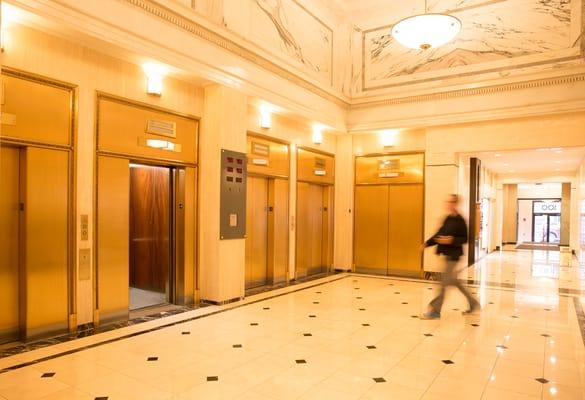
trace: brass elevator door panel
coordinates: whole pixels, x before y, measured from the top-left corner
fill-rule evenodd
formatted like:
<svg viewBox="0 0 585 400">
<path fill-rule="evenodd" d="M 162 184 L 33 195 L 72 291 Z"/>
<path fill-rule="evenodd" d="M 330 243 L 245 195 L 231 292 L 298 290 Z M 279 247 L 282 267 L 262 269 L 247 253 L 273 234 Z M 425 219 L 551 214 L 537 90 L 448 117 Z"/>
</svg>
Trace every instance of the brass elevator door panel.
<svg viewBox="0 0 585 400">
<path fill-rule="evenodd" d="M 356 271 L 366 273 L 387 274 L 388 247 L 388 207 L 389 185 L 374 186 L 355 186 L 355 231 L 354 260 Z"/>
<path fill-rule="evenodd" d="M 103 156 L 98 156 L 97 218 L 97 304 L 100 315 L 100 321 L 123 319 L 128 317 L 129 298 L 128 294 L 129 280 L 129 195 L 129 161 L 125 159 Z"/>
<path fill-rule="evenodd" d="M 388 268 L 390 273 L 413 276 L 420 276 L 421 268 L 422 256 L 419 248 L 422 242 L 423 216 L 423 184 L 404 184 L 402 185 L 389 185 L 389 198 L 388 207 L 390 219 L 389 226 L 388 251 Z"/>
<path fill-rule="evenodd" d="M 0 146 L 0 203 L 0 343 L 17 340 L 19 335 L 19 213 L 20 196 L 19 191 L 19 149 L 15 148 Z"/>
<path fill-rule="evenodd" d="M 324 193 L 327 188 L 323 186 L 301 182 L 299 182 L 297 188 L 297 258 L 296 262 L 297 266 L 296 278 L 303 278 L 309 275 L 320 273 L 325 270 L 324 255 L 324 242 L 324 238 L 328 239 L 328 235 L 324 233 L 325 208 L 327 205 L 323 203 L 329 199 Z"/>
<path fill-rule="evenodd" d="M 269 205 L 268 226 L 268 279 L 274 283 L 283 282 L 287 279 L 288 262 L 289 258 L 288 247 L 289 239 L 288 232 L 288 210 L 289 188 L 288 180 L 284 179 L 271 179 L 269 182 Z"/>
<path fill-rule="evenodd" d="M 324 269 L 323 257 L 324 253 L 324 206 L 325 208 L 324 186 L 310 185 L 310 211 L 311 233 L 310 237 L 311 243 L 311 255 L 307 273 L 310 275 L 321 273 Z"/>
<path fill-rule="evenodd" d="M 69 183 L 69 155 L 67 151 L 28 147 L 21 158 L 21 176 L 26 170 L 26 178 L 21 180 L 21 189 L 25 181 L 25 187 L 23 192 L 24 216 L 21 226 L 24 232 L 24 255 L 22 272 L 26 274 L 21 282 L 26 289 L 21 297 L 21 323 L 24 328 L 23 334 L 28 338 L 68 329 L 68 259 L 69 227 L 68 221 L 69 199 L 68 187 Z M 22 314 L 24 306 L 27 310 Z"/>
<path fill-rule="evenodd" d="M 250 288 L 260 286 L 265 284 L 267 280 L 268 234 L 268 179 L 256 177 L 248 177 L 247 180 L 246 227 L 247 231 L 246 236 L 246 288 Z"/>
</svg>

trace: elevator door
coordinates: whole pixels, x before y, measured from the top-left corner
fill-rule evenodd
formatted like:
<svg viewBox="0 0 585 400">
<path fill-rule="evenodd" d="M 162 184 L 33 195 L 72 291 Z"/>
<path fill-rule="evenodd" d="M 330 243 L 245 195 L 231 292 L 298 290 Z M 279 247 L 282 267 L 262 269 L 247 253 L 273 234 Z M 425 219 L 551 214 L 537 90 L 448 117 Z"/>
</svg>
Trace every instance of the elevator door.
<svg viewBox="0 0 585 400">
<path fill-rule="evenodd" d="M 267 271 L 268 249 L 268 191 L 269 181 L 267 178 L 255 177 L 247 177 L 246 225 L 247 229 L 246 234 L 246 258 L 245 279 L 246 289 L 252 288 L 266 284 L 268 275 Z"/>
<path fill-rule="evenodd" d="M 389 185 L 388 207 L 389 223 L 388 246 L 388 273 L 393 274 L 413 276 L 419 276 L 421 271 L 422 255 L 419 249 L 423 239 L 423 193 L 424 189 L 422 184 Z"/>
<path fill-rule="evenodd" d="M 129 243 L 130 285 L 130 310 L 137 309 L 169 302 L 170 298 L 171 282 L 170 276 L 171 258 L 171 168 L 131 164 L 130 169 Z"/>
<path fill-rule="evenodd" d="M 19 239 L 19 205 L 20 201 L 19 186 L 19 149 L 10 147 L 0 146 L 0 185 L 2 189 L 0 193 L 0 344 L 18 339 L 19 333 Z"/>
<path fill-rule="evenodd" d="M 298 182 L 297 197 L 297 207 L 298 211 L 297 220 L 297 279 L 327 271 L 326 270 L 326 243 L 324 243 L 324 238 L 326 231 L 324 227 L 325 212 L 327 211 L 327 197 L 325 192 L 329 188 L 319 185 Z"/>
<path fill-rule="evenodd" d="M 389 185 L 372 185 L 370 186 L 356 186 L 355 191 L 355 242 L 354 249 L 355 265 L 359 272 L 368 273 L 383 274 L 387 273 L 388 250 L 387 246 L 388 242 L 388 199 Z"/>
<path fill-rule="evenodd" d="M 356 186 L 355 193 L 354 262 L 356 272 L 387 275 L 391 274 L 413 276 L 420 276 L 421 266 L 421 254 L 418 248 L 422 242 L 423 214 L 423 184 L 395 184 L 393 185 L 364 185 Z"/>
</svg>

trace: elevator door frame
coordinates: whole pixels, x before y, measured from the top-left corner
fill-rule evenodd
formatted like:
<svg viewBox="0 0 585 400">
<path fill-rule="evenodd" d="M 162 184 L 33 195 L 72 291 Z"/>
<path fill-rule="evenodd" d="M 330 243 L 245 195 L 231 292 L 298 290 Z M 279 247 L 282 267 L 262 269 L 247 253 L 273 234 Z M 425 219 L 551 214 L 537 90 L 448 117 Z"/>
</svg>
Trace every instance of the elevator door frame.
<svg viewBox="0 0 585 400">
<path fill-rule="evenodd" d="M 124 310 L 118 309 L 118 304 L 114 304 L 112 309 L 103 309 L 100 293 L 103 289 L 100 280 L 101 265 L 99 259 L 100 246 L 99 242 L 100 230 L 98 222 L 100 218 L 99 201 L 100 185 L 98 185 L 100 175 L 99 166 L 99 157 L 124 160 L 129 163 L 175 168 L 178 173 L 179 188 L 174 192 L 183 198 L 182 202 L 173 202 L 174 207 L 179 207 L 184 218 L 174 221 L 175 231 L 179 232 L 174 241 L 175 259 L 173 303 L 183 305 L 199 304 L 200 288 L 198 227 L 199 223 L 199 146 L 200 118 L 196 116 L 98 91 L 96 91 L 96 122 L 94 140 L 94 194 L 93 237 L 94 243 L 93 264 L 93 322 L 97 326 L 103 323 L 114 322 L 128 319 L 130 313 L 129 302 Z M 157 114 L 162 114 L 162 118 L 181 118 L 195 122 L 195 129 L 191 133 L 194 137 L 194 149 L 193 158 L 177 159 L 166 155 L 164 151 L 154 154 L 151 148 L 144 154 L 141 147 L 118 150 L 110 150 L 107 144 L 100 144 L 100 123 L 105 112 L 99 107 L 102 102 L 107 103 L 117 103 L 123 106 Z M 149 116 L 148 118 L 161 118 L 160 116 Z M 129 272 L 129 259 L 126 265 Z M 194 267 L 188 269 L 187 265 Z"/>
<path fill-rule="evenodd" d="M 66 191 L 67 205 L 66 210 L 67 216 L 66 259 L 66 319 L 50 325 L 31 328 L 27 326 L 27 322 L 23 317 L 27 313 L 22 309 L 27 305 L 19 304 L 20 323 L 18 335 L 18 339 L 26 342 L 32 340 L 68 331 L 73 333 L 77 328 L 77 283 L 78 279 L 77 264 L 77 212 L 76 199 L 77 187 L 76 183 L 77 169 L 76 155 L 77 131 L 76 126 L 77 86 L 73 84 L 18 69 L 2 66 L 1 75 L 24 80 L 40 85 L 57 88 L 69 92 L 69 131 L 67 137 L 67 143 L 59 144 L 50 142 L 46 140 L 26 139 L 4 135 L 0 136 L 0 145 L 18 148 L 21 157 L 23 151 L 33 148 L 67 152 L 67 187 Z M 20 255 L 19 262 L 20 282 L 23 279 L 24 259 Z M 23 234 L 23 215 L 21 212 L 19 224 L 20 236 Z M 25 251 L 22 239 L 19 239 L 20 252 Z M 23 183 L 23 178 L 19 176 L 19 184 Z M 19 291 L 25 290 L 20 283 Z M 19 175 L 23 172 L 19 170 Z"/>
<path fill-rule="evenodd" d="M 311 276 L 330 273 L 333 266 L 333 246 L 334 240 L 333 236 L 334 212 L 334 184 L 313 182 L 302 180 L 297 180 L 296 197 L 295 250 L 295 280 L 303 279 Z M 327 210 L 322 210 L 322 213 L 327 213 L 327 219 L 322 214 L 321 250 L 321 255 L 322 269 L 319 273 L 309 274 L 309 268 L 305 269 L 305 273 L 300 276 L 299 259 L 299 211 L 300 207 L 299 196 L 299 184 L 305 184 L 317 186 L 323 188 L 321 207 L 323 208 L 325 202 L 323 198 L 325 194 L 325 190 L 328 190 L 329 201 L 327 203 Z M 327 258 L 324 261 L 323 257 Z"/>
</svg>

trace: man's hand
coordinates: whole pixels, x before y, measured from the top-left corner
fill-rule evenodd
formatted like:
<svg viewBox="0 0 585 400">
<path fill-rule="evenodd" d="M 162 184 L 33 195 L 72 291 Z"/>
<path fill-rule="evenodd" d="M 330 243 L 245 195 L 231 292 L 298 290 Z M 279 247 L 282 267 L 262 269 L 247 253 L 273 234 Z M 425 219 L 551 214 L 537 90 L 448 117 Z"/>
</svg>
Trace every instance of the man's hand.
<svg viewBox="0 0 585 400">
<path fill-rule="evenodd" d="M 439 236 L 435 238 L 435 240 L 438 244 L 447 245 L 452 244 L 454 239 L 454 237 L 452 236 Z"/>
</svg>

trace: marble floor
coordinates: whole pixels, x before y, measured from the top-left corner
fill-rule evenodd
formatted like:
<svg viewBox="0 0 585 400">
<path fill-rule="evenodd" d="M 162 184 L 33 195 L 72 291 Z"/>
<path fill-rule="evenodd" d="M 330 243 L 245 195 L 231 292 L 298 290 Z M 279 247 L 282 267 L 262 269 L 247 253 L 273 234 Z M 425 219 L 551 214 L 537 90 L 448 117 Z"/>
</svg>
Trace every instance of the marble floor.
<svg viewBox="0 0 585 400">
<path fill-rule="evenodd" d="M 440 320 L 422 321 L 418 316 L 439 289 L 435 282 L 345 274 L 335 275 L 301 285 L 252 296 L 239 303 L 196 310 L 7 358 L 0 359 L 0 399 L 253 399 L 257 400 L 302 399 L 585 399 L 585 347 L 579 323 L 585 326 L 585 274 L 577 262 L 562 268 L 558 252 L 505 251 L 491 254 L 461 275 L 480 299 L 484 310 L 479 315 L 463 316 L 464 298 L 456 292 L 449 292 Z"/>
</svg>

